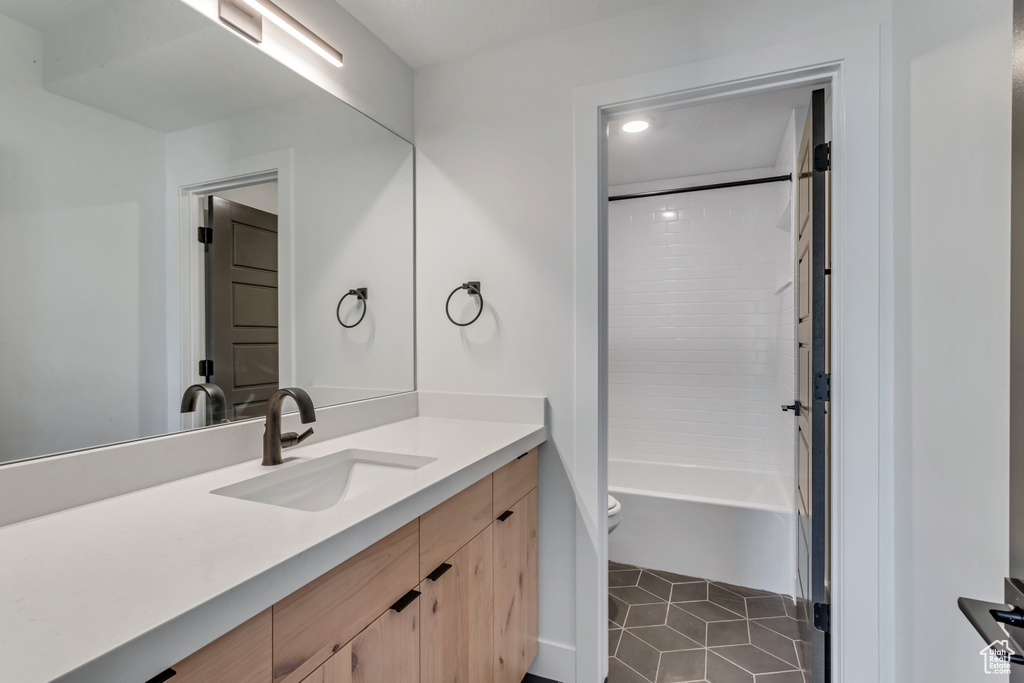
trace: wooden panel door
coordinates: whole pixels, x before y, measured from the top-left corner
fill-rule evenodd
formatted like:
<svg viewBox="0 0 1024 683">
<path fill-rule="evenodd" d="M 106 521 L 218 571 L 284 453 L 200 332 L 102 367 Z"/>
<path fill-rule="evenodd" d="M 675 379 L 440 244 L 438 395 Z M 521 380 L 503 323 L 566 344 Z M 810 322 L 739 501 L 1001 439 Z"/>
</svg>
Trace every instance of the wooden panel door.
<svg viewBox="0 0 1024 683">
<path fill-rule="evenodd" d="M 226 413 L 229 419 L 240 419 L 265 415 L 268 398 L 279 388 L 277 216 L 211 195 L 207 207 L 207 221 L 212 231 L 211 242 L 206 245 L 206 317 L 207 359 L 213 361 L 213 372 L 207 380 L 219 385 L 227 400 Z"/>
<path fill-rule="evenodd" d="M 535 488 L 494 522 L 494 652 L 493 659 L 495 683 L 521 683 L 538 650 L 537 632 L 538 568 L 537 560 L 538 536 L 537 489 Z"/>
<path fill-rule="evenodd" d="M 419 683 L 420 651 L 419 605 L 417 601 L 407 605 L 400 611 L 389 609 L 307 677 L 302 683 Z"/>
<path fill-rule="evenodd" d="M 824 139 L 825 91 L 816 89 L 813 94 L 798 156 L 796 292 L 797 306 L 797 505 L 798 513 L 797 536 L 798 612 L 801 618 L 802 665 L 814 683 L 830 681 L 829 593 L 830 557 L 830 422 L 831 402 L 830 345 L 830 228 L 829 224 L 830 148 Z"/>
<path fill-rule="evenodd" d="M 211 681 L 231 681 L 235 683 L 270 683 L 272 676 L 272 629 L 271 610 L 268 609 L 171 667 L 175 672 L 174 683 L 207 683 Z"/>
<path fill-rule="evenodd" d="M 430 574 L 433 578 L 425 579 L 420 587 L 421 637 L 421 683 L 492 683 L 494 674 L 492 659 L 494 643 L 493 526 L 489 525 L 457 553 Z"/>
</svg>

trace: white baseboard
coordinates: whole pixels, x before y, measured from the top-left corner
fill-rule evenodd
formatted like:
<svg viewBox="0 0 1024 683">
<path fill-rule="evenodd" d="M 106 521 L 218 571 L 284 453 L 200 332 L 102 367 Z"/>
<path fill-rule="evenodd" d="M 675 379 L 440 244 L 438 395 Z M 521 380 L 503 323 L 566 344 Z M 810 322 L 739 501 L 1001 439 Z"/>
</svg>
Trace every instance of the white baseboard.
<svg viewBox="0 0 1024 683">
<path fill-rule="evenodd" d="M 562 683 L 576 683 L 576 652 L 575 648 L 562 644 L 540 639 L 538 654 L 528 673 Z"/>
</svg>

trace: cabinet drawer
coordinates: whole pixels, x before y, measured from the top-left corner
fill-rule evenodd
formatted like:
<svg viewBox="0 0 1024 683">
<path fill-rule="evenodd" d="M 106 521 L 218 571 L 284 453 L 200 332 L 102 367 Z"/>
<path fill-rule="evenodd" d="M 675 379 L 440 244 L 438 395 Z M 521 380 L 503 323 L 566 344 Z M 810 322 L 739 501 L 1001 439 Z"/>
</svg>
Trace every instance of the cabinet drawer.
<svg viewBox="0 0 1024 683">
<path fill-rule="evenodd" d="M 271 610 L 267 609 L 172 667 L 177 674 L 172 678 L 177 683 L 201 683 L 211 681 L 231 681 L 239 683 L 268 683 L 271 679 L 271 653 L 272 623 Z"/>
<path fill-rule="evenodd" d="M 419 604 L 415 602 L 400 611 L 388 610 L 305 679 L 302 683 L 416 683 L 420 680 L 419 671 L 420 649 L 419 618 Z"/>
<path fill-rule="evenodd" d="M 492 518 L 496 518 L 514 505 L 528 493 L 538 486 L 538 449 L 535 448 L 493 473 L 493 503 Z"/>
<path fill-rule="evenodd" d="M 418 583 L 418 521 L 413 521 L 274 605 L 273 610 L 273 683 L 301 681 L 381 615 L 399 598 Z"/>
<path fill-rule="evenodd" d="M 419 579 L 424 578 L 459 550 L 491 523 L 492 497 L 492 481 L 489 475 L 432 509 L 420 517 L 420 548 Z"/>
</svg>

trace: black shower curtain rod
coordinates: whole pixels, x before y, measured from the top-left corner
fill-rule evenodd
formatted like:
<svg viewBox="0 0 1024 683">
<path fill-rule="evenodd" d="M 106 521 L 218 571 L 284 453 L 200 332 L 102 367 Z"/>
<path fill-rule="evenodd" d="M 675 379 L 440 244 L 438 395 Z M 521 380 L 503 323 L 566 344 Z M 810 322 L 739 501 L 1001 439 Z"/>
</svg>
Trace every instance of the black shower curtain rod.
<svg viewBox="0 0 1024 683">
<path fill-rule="evenodd" d="M 778 182 L 792 182 L 792 174 L 727 182 L 657 191 L 625 194 L 608 197 L 609 202 L 640 198 L 661 196 L 673 194 L 721 189 Z"/>
</svg>

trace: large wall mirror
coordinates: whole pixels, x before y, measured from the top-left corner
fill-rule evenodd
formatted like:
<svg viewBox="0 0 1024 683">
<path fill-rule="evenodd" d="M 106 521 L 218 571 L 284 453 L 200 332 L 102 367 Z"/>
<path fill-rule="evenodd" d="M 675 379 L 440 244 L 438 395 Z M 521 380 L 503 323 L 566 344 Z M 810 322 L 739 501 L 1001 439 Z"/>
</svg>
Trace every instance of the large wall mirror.
<svg viewBox="0 0 1024 683">
<path fill-rule="evenodd" d="M 414 285 L 413 146 L 178 0 L 0 0 L 0 387 L 0 464 L 264 415 L 266 398 L 279 386 L 305 387 L 318 407 L 414 390 Z M 201 383 L 215 384 L 224 396 L 220 406 L 204 392 L 192 412 L 182 412 L 185 389 Z"/>
</svg>

